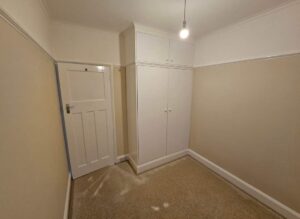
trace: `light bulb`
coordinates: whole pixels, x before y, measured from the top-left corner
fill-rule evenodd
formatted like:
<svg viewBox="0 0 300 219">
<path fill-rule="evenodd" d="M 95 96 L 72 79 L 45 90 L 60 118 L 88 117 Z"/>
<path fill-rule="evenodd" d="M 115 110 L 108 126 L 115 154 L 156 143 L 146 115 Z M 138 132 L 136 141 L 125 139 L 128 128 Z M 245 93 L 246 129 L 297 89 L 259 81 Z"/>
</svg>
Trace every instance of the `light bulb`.
<svg viewBox="0 0 300 219">
<path fill-rule="evenodd" d="M 104 72 L 105 68 L 104 66 L 97 66 L 98 73 L 99 72 Z"/>
<path fill-rule="evenodd" d="M 179 35 L 181 39 L 185 39 L 188 38 L 189 34 L 189 29 L 185 28 L 182 28 L 180 31 Z"/>
</svg>

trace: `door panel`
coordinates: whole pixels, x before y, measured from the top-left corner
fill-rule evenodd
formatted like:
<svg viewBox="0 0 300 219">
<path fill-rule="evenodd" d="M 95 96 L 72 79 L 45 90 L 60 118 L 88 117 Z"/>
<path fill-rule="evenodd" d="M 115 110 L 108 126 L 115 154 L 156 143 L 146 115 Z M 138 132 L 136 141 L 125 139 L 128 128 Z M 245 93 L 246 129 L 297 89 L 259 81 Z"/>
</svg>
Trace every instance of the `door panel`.
<svg viewBox="0 0 300 219">
<path fill-rule="evenodd" d="M 192 70 L 169 69 L 169 78 L 168 101 L 168 117 L 167 140 L 167 154 L 171 154 L 182 150 L 188 147 L 189 140 L 190 122 L 191 108 L 192 86 L 192 79 L 193 75 Z"/>
<path fill-rule="evenodd" d="M 137 62 L 154 63 L 162 64 L 168 62 L 169 54 L 169 39 L 167 38 L 160 37 L 149 34 L 137 32 L 137 48 L 136 46 L 137 53 Z"/>
<path fill-rule="evenodd" d="M 82 72 L 78 71 L 72 71 L 72 74 L 69 74 L 70 93 L 73 101 L 89 100 L 98 99 L 105 99 L 105 86 L 104 73 L 94 72 L 84 72 L 84 75 Z M 97 87 L 97 89 L 94 88 Z"/>
<path fill-rule="evenodd" d="M 85 143 L 87 148 L 86 150 L 87 156 L 87 160 L 93 163 L 97 162 L 99 159 L 99 155 L 101 156 L 98 152 L 98 148 L 96 136 L 96 129 L 95 116 L 95 112 L 93 111 L 89 111 L 91 112 L 86 112 L 84 116 L 85 116 L 84 121 L 84 129 Z"/>
<path fill-rule="evenodd" d="M 87 162 L 84 145 L 85 145 L 84 140 L 83 130 L 84 130 L 83 126 L 83 122 L 82 113 L 74 113 L 72 116 L 72 121 L 74 129 L 73 128 L 75 138 L 74 141 L 76 142 L 75 146 L 75 150 L 77 162 L 78 167 L 79 166 L 85 166 Z"/>
<path fill-rule="evenodd" d="M 167 116 L 165 111 L 167 104 L 167 99 L 168 69 L 164 68 L 145 66 L 138 66 L 137 70 L 138 72 L 138 109 L 139 151 L 139 164 L 142 164 L 163 156 L 166 155 L 166 138 Z"/>
<path fill-rule="evenodd" d="M 113 137 L 112 114 L 111 101 L 110 78 L 109 69 L 102 66 L 98 66 L 67 64 L 59 64 L 59 79 L 62 102 L 64 109 L 64 118 L 68 145 L 68 149 L 73 178 L 81 176 L 105 166 L 113 164 Z M 68 112 L 66 107 L 67 103 L 70 107 Z"/>
<path fill-rule="evenodd" d="M 105 111 L 97 111 L 95 112 L 96 120 L 96 130 L 97 143 L 100 145 L 99 150 L 98 152 L 99 156 L 104 155 L 104 156 L 108 156 L 110 152 L 108 137 L 108 131 L 109 127 L 107 127 L 108 122 L 107 120 L 107 116 Z"/>
</svg>

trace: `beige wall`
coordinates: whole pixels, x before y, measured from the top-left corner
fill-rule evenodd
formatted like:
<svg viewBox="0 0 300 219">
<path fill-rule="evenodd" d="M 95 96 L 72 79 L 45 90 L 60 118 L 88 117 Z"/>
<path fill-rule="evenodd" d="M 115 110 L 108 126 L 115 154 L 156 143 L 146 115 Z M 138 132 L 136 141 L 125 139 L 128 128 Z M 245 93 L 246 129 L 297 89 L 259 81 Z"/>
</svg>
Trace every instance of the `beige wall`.
<svg viewBox="0 0 300 219">
<path fill-rule="evenodd" d="M 1 102 L 0 113 L 0 195 L 0 217 L 12 219 L 22 218 L 39 219 L 54 219 L 63 218 L 65 197 L 66 193 L 68 173 L 59 108 L 54 63 L 41 49 L 13 28 L 0 17 L 0 98 Z"/>
<path fill-rule="evenodd" d="M 115 66 L 114 69 L 113 79 L 114 81 L 114 96 L 116 127 L 116 132 L 117 154 L 120 155 L 127 154 L 128 152 L 127 128 L 127 115 L 126 94 L 126 80 L 125 67 L 119 67 Z"/>
<path fill-rule="evenodd" d="M 300 54 L 268 59 L 262 59 L 217 65 L 207 67 L 197 68 L 194 75 L 194 84 L 191 137 L 190 146 L 197 152 L 232 173 L 293 209 L 300 212 L 300 116 Z"/>
</svg>

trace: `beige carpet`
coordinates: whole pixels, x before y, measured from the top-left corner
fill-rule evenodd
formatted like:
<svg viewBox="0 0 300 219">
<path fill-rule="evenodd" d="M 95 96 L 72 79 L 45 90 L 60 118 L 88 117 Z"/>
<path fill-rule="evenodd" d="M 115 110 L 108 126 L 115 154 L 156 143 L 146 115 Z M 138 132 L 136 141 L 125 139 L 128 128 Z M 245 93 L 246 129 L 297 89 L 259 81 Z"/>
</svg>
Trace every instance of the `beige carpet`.
<svg viewBox="0 0 300 219">
<path fill-rule="evenodd" d="M 75 219 L 125 219 L 129 218 L 134 219 L 215 219 L 233 219 L 237 218 L 242 219 L 260 219 L 283 218 L 272 211 L 219 177 L 196 161 L 189 157 L 186 157 L 166 165 L 147 172 L 139 176 L 136 176 L 127 162 L 100 170 L 75 180 L 73 183 L 72 194 L 72 199 L 70 209 L 70 218 Z"/>
</svg>

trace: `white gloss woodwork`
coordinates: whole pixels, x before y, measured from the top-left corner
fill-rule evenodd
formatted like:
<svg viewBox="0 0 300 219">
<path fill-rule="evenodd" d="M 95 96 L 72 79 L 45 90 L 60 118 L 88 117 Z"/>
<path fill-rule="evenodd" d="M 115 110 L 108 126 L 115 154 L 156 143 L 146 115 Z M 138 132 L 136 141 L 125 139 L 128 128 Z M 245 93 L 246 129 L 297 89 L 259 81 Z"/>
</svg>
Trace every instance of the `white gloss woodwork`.
<svg viewBox="0 0 300 219">
<path fill-rule="evenodd" d="M 168 69 L 169 82 L 168 83 L 168 113 L 167 136 L 167 154 L 171 154 L 185 149 L 188 147 L 189 141 L 191 109 L 192 85 L 193 74 L 192 70 L 176 69 Z"/>
<path fill-rule="evenodd" d="M 169 59 L 172 64 L 182 66 L 193 66 L 194 56 L 194 44 L 184 41 L 171 39 L 170 42 L 170 53 L 169 51 L 170 56 Z"/>
<path fill-rule="evenodd" d="M 128 142 L 129 156 L 132 161 L 136 163 L 138 163 L 138 145 L 137 124 L 137 86 L 136 79 L 137 81 L 136 72 L 136 66 L 134 65 L 130 65 L 126 67 L 126 91 L 127 99 L 126 97 L 127 103 L 127 114 L 128 136 Z"/>
<path fill-rule="evenodd" d="M 110 80 L 110 73 L 108 68 L 104 67 L 100 69 L 96 66 L 71 64 L 59 64 L 59 80 L 63 110 L 68 149 L 73 179 L 89 173 L 100 168 L 113 164 L 113 135 L 112 106 Z M 68 112 L 67 107 L 67 103 L 70 107 Z"/>
<path fill-rule="evenodd" d="M 169 39 L 164 37 L 157 36 L 150 34 L 138 32 L 136 34 L 136 50 L 137 54 L 136 55 L 136 61 L 139 62 L 156 63 L 161 64 L 168 63 L 169 59 Z"/>
<path fill-rule="evenodd" d="M 143 66 L 138 66 L 137 70 L 138 78 L 138 123 L 139 131 L 138 129 L 139 141 L 139 160 L 143 163 L 148 162 L 157 158 L 164 156 L 166 153 L 166 144 L 167 138 L 166 134 L 167 120 L 167 114 L 166 110 L 167 106 L 168 90 L 168 69 L 166 68 Z"/>
<path fill-rule="evenodd" d="M 136 52 L 137 50 L 136 58 L 136 62 L 146 63 L 161 64 L 180 66 L 193 66 L 194 54 L 194 44 L 184 41 L 177 40 L 163 36 L 155 35 L 146 33 L 136 32 Z"/>
<path fill-rule="evenodd" d="M 188 149 L 190 124 L 191 107 L 192 87 L 192 82 L 193 74 L 191 69 L 164 67 L 152 65 L 146 65 L 131 65 L 127 67 L 126 77 L 127 81 L 127 98 L 129 145 L 129 156 L 137 172 L 147 170 L 163 163 L 185 155 L 182 152 Z"/>
<path fill-rule="evenodd" d="M 137 173 L 139 173 L 173 160 L 185 155 L 185 152 L 188 147 L 189 140 L 192 88 L 192 79 L 193 75 L 192 70 L 194 51 L 193 43 L 176 39 L 167 33 L 135 24 L 130 27 L 121 33 L 121 52 L 122 62 L 126 67 L 127 105 L 128 129 L 129 160 Z"/>
<path fill-rule="evenodd" d="M 167 66 L 171 66 L 192 67 L 194 58 L 194 43 L 188 40 L 180 40 L 173 36 L 167 33 L 157 30 L 134 24 L 121 33 L 120 37 L 121 47 L 121 62 L 123 65 L 138 64 L 150 64 Z"/>
</svg>

